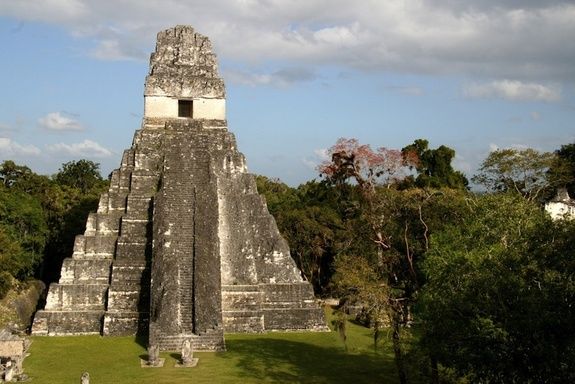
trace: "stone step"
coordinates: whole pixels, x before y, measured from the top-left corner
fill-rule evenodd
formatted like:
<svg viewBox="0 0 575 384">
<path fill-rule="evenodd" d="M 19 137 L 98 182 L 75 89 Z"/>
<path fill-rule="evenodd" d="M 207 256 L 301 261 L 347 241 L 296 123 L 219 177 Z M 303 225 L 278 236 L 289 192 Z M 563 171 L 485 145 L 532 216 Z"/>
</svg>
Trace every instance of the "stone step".
<svg viewBox="0 0 575 384">
<path fill-rule="evenodd" d="M 148 218 L 142 218 L 132 217 L 132 215 L 127 215 L 122 217 L 119 234 L 123 237 L 135 236 L 140 237 L 146 237 L 151 230 L 152 224 Z"/>
<path fill-rule="evenodd" d="M 136 262 L 146 262 L 147 258 L 147 252 L 150 252 L 151 248 L 150 244 L 142 243 L 118 243 L 115 258 L 117 260 L 130 260 Z"/>
<path fill-rule="evenodd" d="M 112 268 L 112 273 L 111 278 L 112 284 L 119 283 L 134 283 L 141 284 L 143 278 L 148 281 L 150 277 L 150 269 L 145 265 L 134 265 L 130 263 L 129 265 L 118 265 L 115 263 Z"/>
<path fill-rule="evenodd" d="M 159 172 L 155 171 L 151 171 L 143 169 L 134 169 L 131 175 L 130 192 L 136 194 L 139 196 L 147 196 L 151 197 L 155 194 L 158 188 Z"/>
<path fill-rule="evenodd" d="M 289 331 L 296 330 L 319 331 L 327 331 L 330 329 L 326 326 L 323 309 L 317 306 L 314 308 L 283 308 L 263 309 L 262 312 L 264 316 L 264 329 L 269 330 Z"/>
<path fill-rule="evenodd" d="M 125 212 L 126 208 L 126 203 L 128 192 L 126 191 L 109 191 L 107 194 L 107 212 L 121 212 L 119 213 Z"/>
<path fill-rule="evenodd" d="M 222 285 L 222 293 L 227 292 L 259 292 L 259 286 L 256 284 L 251 284 L 249 285 Z"/>
<path fill-rule="evenodd" d="M 134 149 L 130 148 L 125 150 L 124 151 L 122 156 L 121 165 L 121 169 L 124 168 L 130 168 L 134 167 Z"/>
<path fill-rule="evenodd" d="M 82 311 L 78 310 L 70 311 L 59 311 L 41 310 L 36 313 L 31 331 L 33 335 L 55 336 L 64 335 L 77 335 L 100 334 L 104 315 L 104 310 L 88 311 Z"/>
<path fill-rule="evenodd" d="M 228 333 L 264 332 L 264 317 L 263 312 L 258 310 L 252 311 L 226 311 L 222 311 L 222 316 L 225 332 Z"/>
<path fill-rule="evenodd" d="M 113 284 L 109 289 L 107 301 L 109 311 L 124 311 L 135 312 L 147 310 L 147 305 L 149 301 L 149 287 L 142 287 L 137 284 Z"/>
<path fill-rule="evenodd" d="M 90 213 L 87 220 L 84 236 L 107 235 L 117 234 L 119 230 L 120 220 L 120 214 L 100 213 Z"/>
<path fill-rule="evenodd" d="M 222 306 L 223 310 L 229 311 L 244 310 L 256 310 L 260 309 L 263 297 L 262 293 L 258 292 L 248 291 L 241 292 L 243 291 L 222 291 Z"/>
<path fill-rule="evenodd" d="M 63 262 L 59 280 L 59 284 L 71 284 L 90 283 L 107 284 L 110 278 L 110 268 L 112 261 L 111 259 L 80 259 L 66 258 Z"/>
<path fill-rule="evenodd" d="M 118 192 L 120 191 L 124 192 L 128 192 L 130 188 L 131 180 L 131 175 L 133 170 L 133 166 L 129 167 L 122 167 L 113 171 L 111 175 L 110 184 L 110 191 Z"/>
<path fill-rule="evenodd" d="M 98 235 L 94 236 L 89 236 L 85 237 L 85 247 L 84 251 L 85 255 L 114 255 L 116 247 L 117 235 L 101 236 Z"/>
<path fill-rule="evenodd" d="M 138 334 L 143 335 L 147 333 L 149 318 L 149 313 L 145 312 L 115 311 L 108 311 L 104 314 L 102 335 L 107 336 L 129 336 Z"/>
<path fill-rule="evenodd" d="M 111 233 L 108 235 L 103 235 L 97 234 L 93 236 L 77 235 L 75 241 L 73 258 L 84 258 L 88 257 L 99 258 L 109 258 L 113 257 L 116 247 L 117 235 Z"/>
<path fill-rule="evenodd" d="M 222 330 L 221 332 L 202 335 L 196 335 L 194 334 L 190 335 L 168 336 L 162 336 L 153 341 L 152 344 L 158 345 L 161 351 L 180 351 L 185 340 L 192 338 L 192 347 L 194 351 L 225 351 L 225 343 Z"/>
<path fill-rule="evenodd" d="M 50 285 L 46 301 L 45 310 L 81 310 L 86 311 L 91 310 L 93 311 L 105 309 L 107 290 L 108 292 L 108 284 L 58 284 L 54 283 Z"/>
<path fill-rule="evenodd" d="M 127 199 L 127 210 L 126 208 L 127 216 L 126 214 L 127 219 L 131 219 L 135 220 L 137 219 L 144 220 L 148 220 L 151 216 L 152 208 L 151 197 L 147 196 L 142 196 L 134 194 L 130 194 Z"/>
</svg>

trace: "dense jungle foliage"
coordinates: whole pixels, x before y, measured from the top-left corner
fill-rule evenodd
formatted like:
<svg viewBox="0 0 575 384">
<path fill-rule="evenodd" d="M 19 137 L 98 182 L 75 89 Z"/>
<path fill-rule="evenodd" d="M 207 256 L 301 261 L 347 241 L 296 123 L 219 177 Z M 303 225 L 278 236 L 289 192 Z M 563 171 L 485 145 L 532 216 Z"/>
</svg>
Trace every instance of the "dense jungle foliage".
<svg viewBox="0 0 575 384">
<path fill-rule="evenodd" d="M 318 167 L 320 178 L 294 188 L 260 175 L 256 183 L 288 244 L 294 259 L 318 296 L 341 298 L 341 315 L 357 314 L 356 320 L 373 329 L 374 342 L 392 342 L 399 382 L 406 383 L 415 364 L 431 382 L 538 383 L 575 382 L 575 220 L 551 220 L 542 207 L 561 186 L 575 193 L 575 143 L 564 145 L 554 153 L 511 149 L 492 151 L 471 180 L 478 191 L 470 192 L 468 179 L 450 166 L 456 152 L 444 145 L 432 150 L 426 140 L 417 140 L 400 150 L 375 149 L 351 139 L 340 139 L 329 151 L 331 159 Z M 88 212 L 96 210 L 99 196 L 108 186 L 100 174 L 98 164 L 85 160 L 65 163 L 53 177 L 37 175 L 25 166 L 5 160 L 0 167 L 0 297 L 34 277 L 49 282 L 57 280 L 63 258 L 71 256 L 75 234 L 83 233 Z M 408 353 L 403 347 L 405 340 L 419 340 L 418 354 Z M 345 338 L 345 321 L 341 322 L 340 334 Z"/>
</svg>

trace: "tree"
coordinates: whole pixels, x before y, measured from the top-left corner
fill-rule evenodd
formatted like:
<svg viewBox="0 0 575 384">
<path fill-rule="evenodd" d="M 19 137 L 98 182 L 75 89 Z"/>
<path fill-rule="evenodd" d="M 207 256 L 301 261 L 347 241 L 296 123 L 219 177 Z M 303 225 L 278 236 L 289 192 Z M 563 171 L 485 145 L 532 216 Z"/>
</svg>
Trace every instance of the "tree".
<svg viewBox="0 0 575 384">
<path fill-rule="evenodd" d="M 392 240 L 390 234 L 385 231 L 389 218 L 386 214 L 384 201 L 378 191 L 384 185 L 387 189 L 405 177 L 407 168 L 416 164 L 418 159 L 413 152 L 379 148 L 373 151 L 369 145 L 361 145 L 357 140 L 341 138 L 327 151 L 331 156 L 331 161 L 327 161 L 320 165 L 319 170 L 329 181 L 341 186 L 351 181 L 356 184 L 358 192 L 357 196 L 362 219 L 369 231 L 372 243 L 376 246 L 375 258 L 360 260 L 356 264 L 368 267 L 359 269 L 367 275 L 354 279 L 355 274 L 344 273 L 344 279 L 340 279 L 340 286 L 348 292 L 361 299 L 373 297 L 369 304 L 385 302 L 384 310 L 391 325 L 393 346 L 399 379 L 402 384 L 408 382 L 401 343 L 401 331 L 415 282 L 416 274 L 410 261 L 404 262 L 402 255 L 392 249 Z M 359 260 L 368 255 L 355 255 Z M 368 281 L 372 284 L 358 284 L 362 281 Z M 368 292 L 378 292 L 376 298 Z M 383 308 L 378 303 L 377 308 Z M 402 270 L 407 266 L 407 271 Z"/>
<path fill-rule="evenodd" d="M 16 190 L 34 195 L 42 195 L 49 187 L 50 181 L 48 177 L 36 174 L 28 167 L 15 164 L 12 160 L 5 160 L 0 166 L 0 177 L 1 185 L 5 188 Z"/>
<path fill-rule="evenodd" d="M 549 178 L 551 183 L 555 188 L 566 187 L 571 197 L 575 197 L 575 143 L 570 144 L 562 145 L 560 149 L 555 151 L 556 156 L 551 165 L 549 171 Z"/>
<path fill-rule="evenodd" d="M 270 213 L 275 217 L 278 228 L 289 244 L 292 257 L 308 281 L 312 283 L 316 294 L 326 294 L 330 286 L 333 269 L 333 262 L 336 256 L 347 243 L 346 239 L 350 234 L 349 228 L 345 227 L 343 219 L 345 209 L 339 194 L 333 187 L 324 182 L 320 183 L 313 181 L 304 184 L 296 188 L 291 188 L 278 180 L 271 180 L 262 176 L 257 176 L 258 191 L 265 196 Z"/>
<path fill-rule="evenodd" d="M 450 164 L 455 156 L 455 151 L 447 146 L 442 145 L 436 149 L 428 149 L 428 140 L 418 139 L 411 144 L 402 149 L 402 153 L 407 154 L 411 153 L 416 154 L 419 160 L 414 166 L 418 173 L 417 177 L 413 182 L 413 178 L 410 178 L 406 181 L 410 181 L 416 186 L 422 188 L 438 188 L 445 187 L 459 189 L 467 189 L 468 181 L 462 172 L 454 170 Z"/>
<path fill-rule="evenodd" d="M 31 196 L 20 191 L 1 188 L 0 193 L 0 272 L 4 294 L 9 288 L 13 279 L 24 280 L 33 276 L 37 267 L 41 262 L 48 235 L 48 228 L 42 208 L 39 202 Z"/>
<path fill-rule="evenodd" d="M 550 184 L 548 177 L 548 171 L 552 165 L 555 159 L 555 154 L 547 152 L 540 152 L 533 149 L 529 148 L 524 150 L 512 149 L 501 149 L 491 152 L 483 162 L 479 170 L 480 172 L 472 178 L 472 181 L 485 187 L 490 191 L 497 192 L 515 192 L 520 194 L 528 200 L 536 200 L 542 196 L 546 189 L 554 187 Z"/>
<path fill-rule="evenodd" d="M 67 186 L 77 188 L 84 193 L 95 187 L 101 186 L 105 183 L 99 172 L 99 164 L 88 160 L 83 159 L 76 161 L 71 161 L 63 164 L 58 173 L 54 175 L 54 179 L 58 184 Z"/>
<path fill-rule="evenodd" d="M 26 166 L 18 165 L 8 159 L 0 165 L 0 272 L 2 281 L 0 285 L 7 289 L 12 281 L 25 279 L 34 276 L 44 279 L 48 283 L 58 279 L 62 259 L 71 255 L 75 236 L 83 232 L 88 214 L 96 209 L 100 195 L 108 186 L 98 172 L 98 164 L 85 160 L 63 164 L 60 172 L 51 179 L 33 172 Z"/>
<path fill-rule="evenodd" d="M 423 323 L 422 345 L 444 366 L 473 382 L 506 383 L 554 383 L 573 382 L 575 376 L 572 369 L 575 363 L 575 291 L 573 280 L 575 268 L 572 252 L 575 246 L 575 223 L 563 222 L 553 223 L 534 202 L 525 199 L 516 194 L 493 194 L 476 197 L 470 203 L 462 224 L 445 226 L 444 230 L 431 236 L 431 246 L 423 266 L 428 281 L 421 292 L 418 307 L 419 318 Z"/>
</svg>

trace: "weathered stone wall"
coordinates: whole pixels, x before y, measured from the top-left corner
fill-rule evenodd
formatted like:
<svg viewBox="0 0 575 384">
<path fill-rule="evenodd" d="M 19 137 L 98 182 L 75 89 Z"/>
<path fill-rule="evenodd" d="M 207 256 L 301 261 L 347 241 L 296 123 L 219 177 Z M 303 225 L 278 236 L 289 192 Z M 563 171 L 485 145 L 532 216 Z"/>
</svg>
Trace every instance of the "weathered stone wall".
<svg viewBox="0 0 575 384">
<path fill-rule="evenodd" d="M 6 358 L 15 357 L 13 356 L 23 357 L 24 353 L 26 349 L 26 339 L 13 335 L 8 331 L 4 329 L 0 329 L 0 357 Z"/>
<path fill-rule="evenodd" d="M 151 55 L 150 64 L 150 72 L 146 80 L 144 96 L 164 96 L 180 98 L 206 98 L 225 99 L 225 89 L 223 80 L 218 75 L 216 55 L 212 52 L 212 45 L 208 38 L 195 32 L 191 26 L 177 26 L 177 27 L 160 32 L 157 37 L 156 51 Z"/>
</svg>

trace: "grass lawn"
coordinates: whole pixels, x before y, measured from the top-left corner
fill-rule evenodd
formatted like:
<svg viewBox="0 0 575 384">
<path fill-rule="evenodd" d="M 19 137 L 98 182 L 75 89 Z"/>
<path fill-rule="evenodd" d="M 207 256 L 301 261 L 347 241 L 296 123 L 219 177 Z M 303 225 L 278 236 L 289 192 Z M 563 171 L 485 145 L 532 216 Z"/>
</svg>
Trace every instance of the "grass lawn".
<svg viewBox="0 0 575 384">
<path fill-rule="evenodd" d="M 161 357 L 167 360 L 162 368 L 141 368 L 139 359 L 146 356 L 146 349 L 132 337 L 71 336 L 67 337 L 32 337 L 32 343 L 23 368 L 35 384 L 56 384 L 79 383 L 81 374 L 85 371 L 90 372 L 91 384 L 200 383 L 218 384 L 225 383 L 397 383 L 393 356 L 389 343 L 374 351 L 371 330 L 349 323 L 347 330 L 347 351 L 336 332 L 306 333 L 226 334 L 227 352 L 221 353 L 198 352 L 193 354 L 200 359 L 195 368 L 175 368 L 179 353 L 162 353 Z"/>
</svg>

